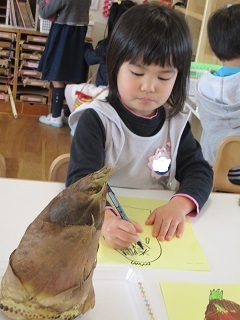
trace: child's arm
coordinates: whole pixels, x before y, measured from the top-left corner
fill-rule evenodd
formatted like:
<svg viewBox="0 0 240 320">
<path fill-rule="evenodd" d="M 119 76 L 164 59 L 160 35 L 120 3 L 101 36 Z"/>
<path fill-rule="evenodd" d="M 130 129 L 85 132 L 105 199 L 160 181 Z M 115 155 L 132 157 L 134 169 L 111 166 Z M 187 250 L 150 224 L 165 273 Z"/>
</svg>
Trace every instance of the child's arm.
<svg viewBox="0 0 240 320">
<path fill-rule="evenodd" d="M 106 208 L 104 222 L 102 228 L 102 234 L 105 240 L 110 247 L 117 249 L 122 249 L 127 248 L 133 243 L 137 243 L 139 239 L 137 232 L 142 232 L 143 230 L 139 223 L 135 221 L 128 222 L 124 220 L 122 220 L 120 216 L 116 216 L 112 210 Z"/>
<path fill-rule="evenodd" d="M 176 237 L 180 238 L 183 234 L 185 222 L 185 216 L 191 212 L 196 208 L 196 204 L 190 199 L 186 197 L 182 196 L 176 196 L 171 199 L 167 204 L 161 207 L 157 208 L 151 213 L 146 222 L 147 225 L 153 225 L 153 236 L 162 241 L 167 240 L 171 240 L 176 233 Z"/>
<path fill-rule="evenodd" d="M 84 112 L 78 121 L 77 127 L 72 141 L 71 148 L 71 153 L 68 173 L 66 181 L 66 186 L 70 185 L 79 179 L 86 176 L 87 174 L 91 173 L 100 169 L 104 166 L 105 162 L 105 130 L 103 125 L 99 117 L 95 111 L 91 109 L 89 109 L 84 111 Z"/>
<path fill-rule="evenodd" d="M 213 181 L 213 172 L 211 167 L 208 163 L 204 158 L 202 152 L 200 144 L 196 141 L 192 134 L 190 125 L 188 122 L 182 135 L 177 154 L 176 167 L 176 174 L 175 178 L 180 183 L 179 188 L 176 193 L 178 195 L 184 194 L 194 199 L 198 205 L 199 211 L 201 210 L 204 204 L 207 200 L 212 189 Z"/>
<path fill-rule="evenodd" d="M 194 138 L 189 124 L 188 122 L 182 135 L 178 150 L 176 173 L 176 179 L 180 184 L 179 188 L 169 203 L 159 208 L 155 209 L 149 217 L 146 222 L 147 225 L 153 225 L 153 236 L 158 238 L 160 240 L 171 240 L 176 233 L 177 238 L 182 236 L 184 229 L 186 215 L 194 211 L 195 214 L 199 212 L 204 204 L 207 200 L 212 189 L 213 173 L 211 168 L 207 162 L 203 157 L 200 145 Z"/>
<path fill-rule="evenodd" d="M 86 43 L 85 41 L 85 50 L 84 55 L 85 61 L 86 61 L 88 65 L 93 65 L 101 63 L 103 59 L 101 55 L 100 56 L 98 50 L 94 50 L 92 43 Z"/>
</svg>

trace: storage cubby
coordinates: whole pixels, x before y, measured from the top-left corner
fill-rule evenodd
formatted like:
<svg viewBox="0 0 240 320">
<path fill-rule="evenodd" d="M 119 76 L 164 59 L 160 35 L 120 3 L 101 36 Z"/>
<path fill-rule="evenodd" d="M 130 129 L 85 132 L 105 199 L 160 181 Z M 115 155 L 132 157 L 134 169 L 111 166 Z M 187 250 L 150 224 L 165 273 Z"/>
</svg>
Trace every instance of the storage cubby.
<svg viewBox="0 0 240 320">
<path fill-rule="evenodd" d="M 1 103 L 0 112 L 11 112 L 11 108 L 14 115 L 14 108 L 16 108 L 16 114 L 19 113 L 37 115 L 47 114 L 51 109 L 51 97 L 50 82 L 48 81 L 41 80 L 41 73 L 37 70 L 39 62 L 47 40 L 47 34 L 43 34 L 37 31 L 27 30 L 8 29 L 4 27 L 5 28 L 0 28 L 0 60 L 1 64 L 0 69 L 0 99 Z"/>
</svg>

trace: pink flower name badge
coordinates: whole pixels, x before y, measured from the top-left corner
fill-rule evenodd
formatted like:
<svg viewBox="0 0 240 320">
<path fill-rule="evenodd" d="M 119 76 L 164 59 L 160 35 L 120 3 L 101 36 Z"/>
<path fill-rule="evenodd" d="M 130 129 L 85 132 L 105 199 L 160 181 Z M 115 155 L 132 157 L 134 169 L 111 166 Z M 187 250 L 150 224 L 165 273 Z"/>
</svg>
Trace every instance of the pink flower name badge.
<svg viewBox="0 0 240 320">
<path fill-rule="evenodd" d="M 168 176 L 171 165 L 170 150 L 169 152 L 166 148 L 162 147 L 163 148 L 158 148 L 153 156 L 149 157 L 148 167 L 152 170 L 151 172 L 151 176 L 157 178 L 155 179 L 159 179 L 163 176 Z M 167 146 L 170 146 L 170 143 L 168 143 Z"/>
</svg>

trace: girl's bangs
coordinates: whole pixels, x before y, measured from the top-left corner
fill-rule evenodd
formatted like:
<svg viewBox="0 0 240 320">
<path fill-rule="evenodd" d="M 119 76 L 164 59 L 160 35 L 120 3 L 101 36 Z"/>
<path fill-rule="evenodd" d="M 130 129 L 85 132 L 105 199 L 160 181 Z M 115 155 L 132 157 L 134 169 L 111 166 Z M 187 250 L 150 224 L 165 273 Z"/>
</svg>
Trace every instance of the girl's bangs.
<svg viewBox="0 0 240 320">
<path fill-rule="evenodd" d="M 136 40 L 133 46 L 129 45 L 128 48 L 129 48 L 128 53 L 125 60 L 135 64 L 140 63 L 147 65 L 154 64 L 163 67 L 167 65 L 168 66 L 176 68 L 178 71 L 182 69 L 185 61 L 184 57 L 190 53 L 184 50 L 182 45 L 177 41 L 166 39 L 159 39 L 159 37 L 156 39 L 150 39 L 146 42 L 140 41 L 136 44 Z"/>
</svg>

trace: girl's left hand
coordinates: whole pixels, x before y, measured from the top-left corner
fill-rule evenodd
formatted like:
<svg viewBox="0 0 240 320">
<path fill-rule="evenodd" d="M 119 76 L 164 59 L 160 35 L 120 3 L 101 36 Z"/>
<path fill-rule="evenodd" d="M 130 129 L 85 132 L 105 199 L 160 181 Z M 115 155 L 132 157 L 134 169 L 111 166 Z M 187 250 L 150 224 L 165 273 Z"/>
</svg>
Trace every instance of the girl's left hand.
<svg viewBox="0 0 240 320">
<path fill-rule="evenodd" d="M 146 225 L 153 225 L 153 231 L 152 235 L 161 241 L 167 240 L 170 241 L 176 233 L 176 237 L 180 238 L 183 235 L 185 223 L 185 216 L 189 213 L 195 208 L 195 204 L 189 198 L 178 196 L 171 199 L 168 203 L 161 207 L 155 209 L 150 215 L 146 221 Z"/>
</svg>

